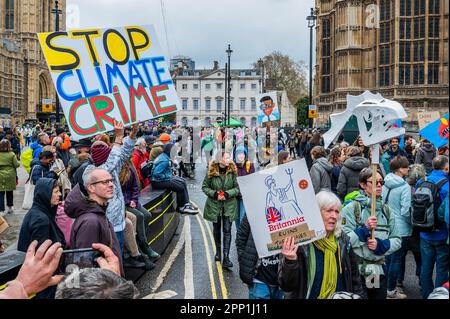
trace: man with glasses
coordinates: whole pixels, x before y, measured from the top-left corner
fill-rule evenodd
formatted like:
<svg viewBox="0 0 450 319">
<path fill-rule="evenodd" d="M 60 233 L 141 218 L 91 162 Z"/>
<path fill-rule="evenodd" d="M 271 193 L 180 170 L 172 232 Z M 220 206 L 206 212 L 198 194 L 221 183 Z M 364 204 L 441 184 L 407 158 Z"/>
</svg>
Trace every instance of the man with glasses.
<svg viewBox="0 0 450 319">
<path fill-rule="evenodd" d="M 382 187 L 384 183 L 381 173 L 377 172 L 376 184 L 376 209 L 375 216 L 371 216 L 372 180 L 372 168 L 366 168 L 361 171 L 359 176 L 360 194 L 355 197 L 353 201 L 345 206 L 342 210 L 339 221 L 343 231 L 350 237 L 350 242 L 355 253 L 359 258 L 359 270 L 365 287 L 367 291 L 368 299 L 386 299 L 387 293 L 387 286 L 385 256 L 389 255 L 398 250 L 401 245 L 401 240 L 395 222 L 394 215 L 388 205 L 382 203 Z M 371 231 L 374 230 L 374 239 L 371 239 Z"/>
<path fill-rule="evenodd" d="M 92 243 L 101 243 L 111 248 L 120 261 L 122 276 L 123 274 L 122 255 L 118 239 L 117 238 L 113 226 L 106 216 L 106 210 L 108 206 L 108 201 L 113 197 L 114 191 L 114 183 L 113 178 L 107 170 L 100 168 L 87 168 L 83 174 L 83 183 L 88 195 L 87 198 L 81 191 L 78 183 L 69 194 L 65 202 L 65 211 L 68 216 L 75 219 L 72 227 L 70 245 L 71 249 L 88 248 L 92 247 Z"/>
</svg>

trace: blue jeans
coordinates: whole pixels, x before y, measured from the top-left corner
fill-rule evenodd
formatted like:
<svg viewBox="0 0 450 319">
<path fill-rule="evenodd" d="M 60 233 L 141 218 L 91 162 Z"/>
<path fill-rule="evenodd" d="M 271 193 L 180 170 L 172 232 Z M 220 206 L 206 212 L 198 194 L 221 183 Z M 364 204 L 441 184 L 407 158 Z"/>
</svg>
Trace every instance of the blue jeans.
<svg viewBox="0 0 450 319">
<path fill-rule="evenodd" d="M 119 231 L 121 232 L 115 232 L 116 235 L 120 246 L 122 257 L 123 260 L 124 250 L 124 241 L 125 243 L 124 231 Z"/>
<path fill-rule="evenodd" d="M 242 200 L 238 200 L 239 210 L 239 215 L 237 220 L 235 221 L 236 225 L 236 232 L 238 231 L 243 218 L 245 213 L 244 205 Z"/>
<path fill-rule="evenodd" d="M 420 238 L 420 244 L 422 260 L 420 277 L 421 283 L 422 296 L 425 300 L 433 290 L 433 289 L 442 285 L 449 280 L 449 246 L 446 242 L 446 239 L 437 241 Z M 432 278 L 434 266 L 436 262 L 436 274 L 435 287 L 433 284 Z"/>
<path fill-rule="evenodd" d="M 388 291 L 392 291 L 396 288 L 397 282 L 401 280 L 402 272 L 402 265 L 404 262 L 406 256 L 407 250 L 408 237 L 402 237 L 401 247 L 396 251 L 392 254 L 387 256 L 386 259 L 387 277 L 388 275 L 387 283 L 387 287 Z"/>
<path fill-rule="evenodd" d="M 284 292 L 277 286 L 270 286 L 266 284 L 260 283 L 253 283 L 249 288 L 249 299 L 284 299 Z"/>
</svg>

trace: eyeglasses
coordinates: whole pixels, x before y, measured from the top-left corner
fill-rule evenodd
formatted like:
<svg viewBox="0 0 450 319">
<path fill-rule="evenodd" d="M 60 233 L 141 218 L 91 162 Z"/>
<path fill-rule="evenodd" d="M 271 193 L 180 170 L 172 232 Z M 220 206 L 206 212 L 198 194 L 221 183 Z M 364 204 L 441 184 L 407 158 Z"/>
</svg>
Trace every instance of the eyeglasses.
<svg viewBox="0 0 450 319">
<path fill-rule="evenodd" d="M 100 183 L 103 185 L 108 185 L 109 183 L 113 184 L 113 179 L 109 179 L 105 180 L 97 181 L 90 184 L 93 185 Z"/>
<path fill-rule="evenodd" d="M 384 181 L 382 180 L 377 180 L 376 182 L 378 186 L 379 183 L 382 187 L 384 185 Z M 372 180 L 367 180 L 366 183 L 372 183 Z"/>
</svg>

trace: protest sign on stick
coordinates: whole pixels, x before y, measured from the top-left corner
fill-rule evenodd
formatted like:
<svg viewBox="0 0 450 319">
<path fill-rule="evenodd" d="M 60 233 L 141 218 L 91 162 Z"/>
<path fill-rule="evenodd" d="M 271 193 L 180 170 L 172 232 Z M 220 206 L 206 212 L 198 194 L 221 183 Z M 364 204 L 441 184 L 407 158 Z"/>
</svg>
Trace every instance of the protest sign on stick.
<svg viewBox="0 0 450 319">
<path fill-rule="evenodd" d="M 284 238 L 294 237 L 295 243 L 302 245 L 318 240 L 326 236 L 326 232 L 317 202 L 308 170 L 304 159 L 294 161 L 238 178 L 238 182 L 242 195 L 246 213 L 249 221 L 256 248 L 260 258 L 266 257 L 280 253 Z"/>
<path fill-rule="evenodd" d="M 429 124 L 421 130 L 419 132 L 420 135 L 428 140 L 437 148 L 439 148 L 449 143 L 449 112 L 433 122 Z"/>
<path fill-rule="evenodd" d="M 131 26 L 103 29 L 92 29 L 39 33 L 38 37 L 69 128 L 74 141 L 112 130 L 114 119 L 121 121 L 126 125 L 155 118 L 177 112 L 180 104 L 164 57 L 153 26 Z"/>
</svg>

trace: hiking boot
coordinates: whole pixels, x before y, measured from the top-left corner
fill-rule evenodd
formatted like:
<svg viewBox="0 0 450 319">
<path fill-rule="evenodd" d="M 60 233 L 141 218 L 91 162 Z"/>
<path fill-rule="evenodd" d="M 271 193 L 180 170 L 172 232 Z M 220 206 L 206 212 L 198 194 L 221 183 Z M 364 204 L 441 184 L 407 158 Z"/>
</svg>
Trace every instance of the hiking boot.
<svg viewBox="0 0 450 319">
<path fill-rule="evenodd" d="M 147 265 L 143 262 L 139 261 L 139 256 L 135 256 L 137 257 L 129 257 L 125 259 L 124 260 L 123 264 L 124 268 L 139 268 L 144 269 L 146 266 Z"/>
<path fill-rule="evenodd" d="M 150 259 L 155 260 L 159 259 L 161 257 L 160 254 L 159 254 L 153 250 L 149 247 L 147 250 L 147 254 L 146 254 Z"/>
<path fill-rule="evenodd" d="M 387 299 L 406 299 L 407 297 L 406 295 L 400 292 L 396 289 L 395 290 L 389 291 L 387 291 Z"/>
<path fill-rule="evenodd" d="M 224 256 L 223 262 L 222 263 L 222 267 L 226 269 L 231 268 L 233 267 L 233 263 L 230 260 L 228 256 Z"/>
<path fill-rule="evenodd" d="M 218 251 L 216 251 L 215 258 L 214 256 L 215 261 L 219 261 L 220 263 L 221 259 L 221 255 L 220 250 Z"/>
<path fill-rule="evenodd" d="M 149 258 L 148 256 L 140 255 L 137 258 L 139 262 L 145 263 L 144 264 L 144 266 L 142 268 L 148 271 L 154 269 L 156 266 Z"/>
<path fill-rule="evenodd" d="M 12 214 L 13 212 L 13 206 L 8 206 L 7 210 L 6 211 L 7 214 Z"/>
</svg>

